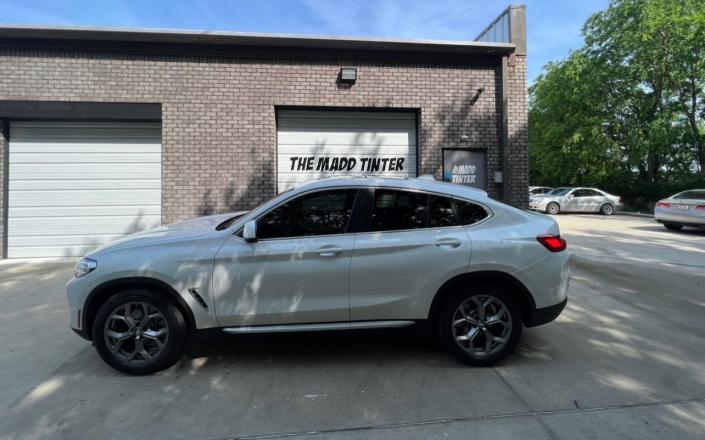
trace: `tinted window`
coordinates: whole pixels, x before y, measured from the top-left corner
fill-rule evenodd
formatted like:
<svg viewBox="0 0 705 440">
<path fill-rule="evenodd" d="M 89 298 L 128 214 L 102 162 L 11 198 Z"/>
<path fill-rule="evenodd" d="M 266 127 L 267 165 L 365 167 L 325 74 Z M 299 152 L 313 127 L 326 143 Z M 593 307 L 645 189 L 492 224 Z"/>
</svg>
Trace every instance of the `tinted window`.
<svg viewBox="0 0 705 440">
<path fill-rule="evenodd" d="M 672 197 L 675 199 L 679 199 L 700 200 L 705 200 L 705 191 L 687 191 Z"/>
<path fill-rule="evenodd" d="M 472 203 L 461 201 L 455 201 L 458 213 L 458 214 L 463 225 L 470 225 L 478 222 L 486 218 L 488 214 L 486 210 L 480 206 Z"/>
<path fill-rule="evenodd" d="M 562 196 L 567 194 L 571 189 L 572 188 L 558 188 L 553 190 L 548 193 L 549 195 L 553 195 Z"/>
<path fill-rule="evenodd" d="M 357 190 L 352 189 L 348 190 L 336 190 L 316 192 L 298 197 L 279 206 L 258 221 L 257 234 L 260 239 L 338 234 L 344 233 L 347 228 Z"/>
<path fill-rule="evenodd" d="M 393 190 L 384 190 L 376 189 L 375 194 L 374 207 L 372 215 L 372 231 L 380 231 L 414 229 L 426 227 L 427 209 L 427 194 Z"/>
<path fill-rule="evenodd" d="M 452 199 L 444 197 L 434 196 L 430 196 L 430 204 L 429 227 L 440 227 L 455 226 L 459 224 L 457 217 L 453 208 Z"/>
</svg>

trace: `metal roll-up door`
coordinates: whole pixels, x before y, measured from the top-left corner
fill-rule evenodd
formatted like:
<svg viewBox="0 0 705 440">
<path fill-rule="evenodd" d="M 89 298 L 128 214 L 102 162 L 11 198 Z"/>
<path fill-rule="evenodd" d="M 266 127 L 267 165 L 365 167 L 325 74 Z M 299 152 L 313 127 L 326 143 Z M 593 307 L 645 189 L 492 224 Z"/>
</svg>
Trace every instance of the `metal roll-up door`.
<svg viewBox="0 0 705 440">
<path fill-rule="evenodd" d="M 417 147 L 416 142 L 416 114 L 412 112 L 394 112 L 311 110 L 279 110 L 277 114 L 278 146 L 278 192 L 283 191 L 297 184 L 321 178 L 342 175 L 359 175 L 401 177 L 414 177 L 416 173 Z"/>
<path fill-rule="evenodd" d="M 9 156 L 8 233 L 8 258 L 25 258 L 77 257 L 103 244 L 130 233 L 160 225 L 161 215 L 161 128 L 159 123 L 33 122 L 13 122 L 10 126 Z"/>
</svg>

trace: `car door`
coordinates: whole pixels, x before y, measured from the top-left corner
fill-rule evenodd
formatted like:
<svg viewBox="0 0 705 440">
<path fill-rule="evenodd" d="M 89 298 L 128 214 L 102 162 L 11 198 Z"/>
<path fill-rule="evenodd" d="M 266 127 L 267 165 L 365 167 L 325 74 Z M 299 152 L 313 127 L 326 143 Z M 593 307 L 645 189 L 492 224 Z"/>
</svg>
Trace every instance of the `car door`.
<svg viewBox="0 0 705 440">
<path fill-rule="evenodd" d="M 352 321 L 407 319 L 424 319 L 433 296 L 442 283 L 453 276 L 467 271 L 471 252 L 471 245 L 467 233 L 457 220 L 452 199 L 445 197 L 405 190 L 378 188 L 367 191 L 365 208 L 370 215 L 364 216 L 368 221 L 356 235 L 355 245 L 351 262 L 350 281 L 350 312 Z"/>
<path fill-rule="evenodd" d="M 565 211 L 574 212 L 581 212 L 584 208 L 582 204 L 583 190 L 581 189 L 576 189 L 566 195 L 565 201 L 562 205 L 561 210 Z"/>
<path fill-rule="evenodd" d="M 599 212 L 600 207 L 602 203 L 606 198 L 602 195 L 595 191 L 590 189 L 585 189 L 581 202 L 582 212 Z"/>
<path fill-rule="evenodd" d="M 349 293 L 348 282 L 350 262 L 355 236 L 347 230 L 358 189 L 333 189 L 307 193 L 283 202 L 257 219 L 257 241 L 249 244 L 236 235 L 227 241 L 216 256 L 213 281 L 216 312 L 220 326 L 232 326 L 336 322 L 349 322 Z"/>
</svg>

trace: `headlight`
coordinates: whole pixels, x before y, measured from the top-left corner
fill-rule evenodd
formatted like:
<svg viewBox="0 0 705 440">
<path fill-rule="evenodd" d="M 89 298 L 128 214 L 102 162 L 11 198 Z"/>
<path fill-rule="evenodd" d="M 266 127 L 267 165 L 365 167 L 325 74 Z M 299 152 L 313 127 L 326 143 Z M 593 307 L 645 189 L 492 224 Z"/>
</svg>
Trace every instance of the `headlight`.
<svg viewBox="0 0 705 440">
<path fill-rule="evenodd" d="M 74 274 L 75 278 L 79 278 L 89 273 L 97 268 L 97 261 L 89 258 L 83 258 L 76 264 Z"/>
</svg>

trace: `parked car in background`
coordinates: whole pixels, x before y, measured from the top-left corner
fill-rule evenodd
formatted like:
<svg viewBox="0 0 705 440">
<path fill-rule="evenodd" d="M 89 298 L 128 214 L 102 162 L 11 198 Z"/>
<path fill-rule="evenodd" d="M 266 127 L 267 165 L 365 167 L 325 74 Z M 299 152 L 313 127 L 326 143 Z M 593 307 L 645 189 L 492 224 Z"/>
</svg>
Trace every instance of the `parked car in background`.
<svg viewBox="0 0 705 440">
<path fill-rule="evenodd" d="M 662 223 L 668 230 L 679 230 L 686 226 L 705 228 L 705 189 L 695 189 L 679 193 L 657 202 L 654 209 L 654 215 L 657 222 Z"/>
<path fill-rule="evenodd" d="M 459 185 L 420 179 L 343 178 L 313 182 L 285 192 L 250 212 L 205 217 L 128 236 L 88 254 L 77 264 L 74 278 L 66 284 L 72 327 L 80 336 L 92 340 L 100 356 L 108 365 L 126 373 L 145 374 L 168 368 L 181 358 L 186 341 L 195 333 L 211 332 L 231 334 L 393 328 L 422 324 L 438 336 L 448 351 L 469 365 L 488 366 L 502 360 L 516 348 L 524 326 L 531 327 L 553 321 L 567 303 L 568 253 L 555 220 L 494 201 L 483 191 Z"/>
<path fill-rule="evenodd" d="M 555 188 L 550 187 L 540 186 L 530 186 L 529 189 L 529 195 L 530 197 L 535 196 L 540 196 L 545 194 L 553 190 Z"/>
<path fill-rule="evenodd" d="M 534 210 L 541 211 L 553 215 L 563 212 L 590 213 L 600 213 L 604 215 L 612 215 L 615 210 L 622 209 L 623 205 L 619 196 L 610 194 L 598 189 L 592 188 L 587 188 L 559 187 L 542 196 L 531 197 L 529 207 Z"/>
</svg>

